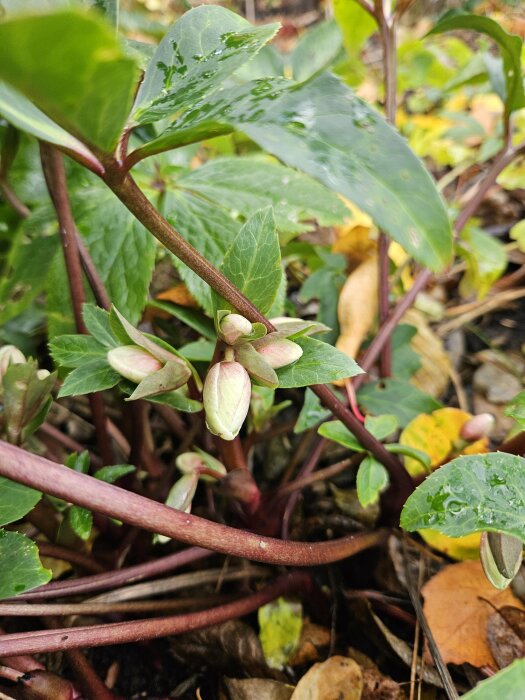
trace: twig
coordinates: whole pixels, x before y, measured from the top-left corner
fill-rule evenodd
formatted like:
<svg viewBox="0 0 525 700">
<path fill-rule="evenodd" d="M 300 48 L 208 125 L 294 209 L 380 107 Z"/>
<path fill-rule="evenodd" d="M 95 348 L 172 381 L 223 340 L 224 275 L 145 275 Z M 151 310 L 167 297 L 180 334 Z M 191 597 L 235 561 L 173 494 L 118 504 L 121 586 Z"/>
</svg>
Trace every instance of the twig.
<svg viewBox="0 0 525 700">
<path fill-rule="evenodd" d="M 0 475 L 100 513 L 189 544 L 201 546 L 212 550 L 257 561 L 292 566 L 310 566 L 321 565 L 349 557 L 360 551 L 378 545 L 383 539 L 386 532 L 380 531 L 350 535 L 336 540 L 314 543 L 282 541 L 208 521 L 197 516 L 188 514 L 152 501 L 139 495 L 54 463 L 4 442 L 0 442 Z"/>
<path fill-rule="evenodd" d="M 40 541 L 35 542 L 41 555 L 68 562 L 85 570 L 91 573 L 101 573 L 105 571 L 104 567 L 91 557 L 86 554 L 57 545 L 51 543 Z"/>
<path fill-rule="evenodd" d="M 24 219 L 30 216 L 31 212 L 29 208 L 22 202 L 11 188 L 4 178 L 0 178 L 0 192 L 3 196 L 7 204 L 17 213 L 19 217 Z"/>
<path fill-rule="evenodd" d="M 504 306 L 520 298 L 525 297 L 525 288 L 519 288 L 500 292 L 489 297 L 479 302 L 476 302 L 475 307 L 456 318 L 439 326 L 438 331 L 438 335 L 443 336 L 456 329 L 491 311 Z"/>
<path fill-rule="evenodd" d="M 304 488 L 320 481 L 332 478 L 344 471 L 357 462 L 355 457 L 345 459 L 330 466 L 301 477 L 297 477 L 294 481 L 288 483 L 278 488 L 275 493 L 276 496 L 282 496 Z M 361 460 L 361 455 L 356 456 Z"/>
<path fill-rule="evenodd" d="M 53 631 L 42 630 L 33 632 L 6 635 L 0 638 L 0 657 L 22 653 L 39 653 L 71 649 L 127 643 L 181 634 L 189 630 L 196 630 L 246 615 L 278 597 L 293 592 L 308 593 L 312 585 L 310 576 L 304 572 L 293 572 L 282 576 L 260 591 L 234 602 L 203 611 L 175 616 L 72 628 L 64 628 Z"/>
</svg>

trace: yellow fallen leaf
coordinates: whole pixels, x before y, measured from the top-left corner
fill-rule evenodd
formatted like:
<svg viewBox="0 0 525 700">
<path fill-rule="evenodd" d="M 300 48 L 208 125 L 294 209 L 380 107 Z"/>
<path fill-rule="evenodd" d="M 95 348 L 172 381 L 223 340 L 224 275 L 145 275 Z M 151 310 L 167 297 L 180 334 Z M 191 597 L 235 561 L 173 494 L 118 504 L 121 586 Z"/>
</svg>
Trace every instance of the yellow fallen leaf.
<svg viewBox="0 0 525 700">
<path fill-rule="evenodd" d="M 418 388 L 436 398 L 441 398 L 448 386 L 451 369 L 451 362 L 443 342 L 431 328 L 425 315 L 416 309 L 412 309 L 403 316 L 402 322 L 410 324 L 417 328 L 417 334 L 411 339 L 411 347 L 419 355 L 421 362 L 421 368 L 411 377 L 411 382 Z"/>
<path fill-rule="evenodd" d="M 434 530 L 420 530 L 419 534 L 427 544 L 436 550 L 450 557 L 459 561 L 470 560 L 477 560 L 479 557 L 479 550 L 481 533 L 475 533 L 461 537 L 454 538 L 442 534 Z"/>
<path fill-rule="evenodd" d="M 373 255 L 359 266 L 350 274 L 341 291 L 338 304 L 338 317 L 340 329 L 340 335 L 335 346 L 350 357 L 355 358 L 360 347 L 370 330 L 375 320 L 378 303 L 378 269 L 377 256 Z"/>
<path fill-rule="evenodd" d="M 184 283 L 180 283 L 166 290 L 157 295 L 156 298 L 161 301 L 169 301 L 176 304 L 187 307 L 194 308 L 198 306 L 198 304 L 188 290 Z"/>
<path fill-rule="evenodd" d="M 524 610 L 525 606 L 514 595 L 510 589 L 500 590 L 494 588 L 485 577 L 480 563 L 476 561 L 467 561 L 447 566 L 426 583 L 422 590 L 424 601 L 424 611 L 431 630 L 445 663 L 461 664 L 468 663 L 478 668 L 485 666 L 498 668 L 488 645 L 486 635 L 488 618 L 494 611 L 494 607 L 512 606 Z"/>
<path fill-rule="evenodd" d="M 363 689 L 363 678 L 360 666 L 352 659 L 341 656 L 333 656 L 322 663 L 314 664 L 300 680 L 290 700 L 360 700 Z"/>
<path fill-rule="evenodd" d="M 399 243 L 395 241 L 391 241 L 389 248 L 389 257 L 394 263 L 397 269 L 403 268 L 400 277 L 404 290 L 407 291 L 413 285 L 413 276 L 407 263 L 410 259 L 410 257 Z"/>
<path fill-rule="evenodd" d="M 333 227 L 337 238 L 332 246 L 332 252 L 344 254 L 353 264 L 358 264 L 366 260 L 377 247 L 377 242 L 374 237 L 377 235 L 377 231 L 370 216 L 361 210 L 350 201 L 343 197 L 342 200 L 349 210 L 350 214 L 346 217 L 343 225 Z"/>
</svg>

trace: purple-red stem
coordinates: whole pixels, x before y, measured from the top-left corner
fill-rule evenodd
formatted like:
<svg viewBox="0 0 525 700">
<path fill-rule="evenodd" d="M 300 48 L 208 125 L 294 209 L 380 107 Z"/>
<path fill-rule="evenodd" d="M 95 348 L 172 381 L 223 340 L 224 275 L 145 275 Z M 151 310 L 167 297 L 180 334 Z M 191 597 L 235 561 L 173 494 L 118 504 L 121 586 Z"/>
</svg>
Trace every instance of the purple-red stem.
<svg viewBox="0 0 525 700">
<path fill-rule="evenodd" d="M 182 615 L 72 628 L 65 628 L 52 631 L 44 630 L 6 635 L 0 638 L 0 656 L 4 656 L 25 653 L 39 653 L 134 642 L 181 634 L 187 631 L 200 629 L 246 615 L 280 596 L 294 592 L 306 594 L 312 587 L 311 577 L 305 572 L 291 572 L 280 577 L 260 591 L 234 602 L 207 610 Z"/>
<path fill-rule="evenodd" d="M 179 511 L 118 487 L 62 466 L 7 443 L 0 442 L 0 475 L 108 516 L 153 532 L 165 535 L 177 541 L 252 560 L 290 566 L 315 566 L 341 560 L 380 543 L 384 537 L 384 532 L 363 533 L 325 542 L 289 542 L 257 535 L 251 532 L 230 527 Z"/>
<path fill-rule="evenodd" d="M 82 306 L 85 301 L 79 250 L 77 244 L 77 236 L 76 227 L 72 214 L 68 195 L 63 157 L 60 152 L 48 144 L 41 142 L 40 147 L 41 159 L 45 180 L 58 219 L 60 234 L 76 328 L 78 333 L 86 333 L 82 315 Z M 111 444 L 107 430 L 105 410 L 101 394 L 89 394 L 90 407 L 95 427 L 96 438 L 99 450 L 104 463 L 108 465 L 113 463 L 114 459 Z"/>
</svg>

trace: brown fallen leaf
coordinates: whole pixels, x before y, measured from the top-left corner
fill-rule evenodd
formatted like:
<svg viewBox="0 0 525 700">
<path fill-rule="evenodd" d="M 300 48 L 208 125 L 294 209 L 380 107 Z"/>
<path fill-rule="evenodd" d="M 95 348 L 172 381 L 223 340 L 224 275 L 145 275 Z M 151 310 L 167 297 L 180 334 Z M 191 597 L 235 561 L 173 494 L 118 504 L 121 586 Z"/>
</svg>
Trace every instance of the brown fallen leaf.
<svg viewBox="0 0 525 700">
<path fill-rule="evenodd" d="M 329 645 L 331 636 L 329 630 L 312 622 L 308 619 L 304 619 L 302 627 L 298 647 L 296 651 L 288 661 L 288 663 L 291 667 L 313 662 L 319 660 L 319 649 Z"/>
<path fill-rule="evenodd" d="M 424 611 L 434 637 L 445 663 L 463 664 L 468 663 L 478 668 L 485 666 L 496 668 L 496 662 L 487 641 L 486 632 L 488 619 L 495 608 L 499 609 L 505 606 L 510 606 L 525 610 L 525 606 L 519 601 L 509 589 L 501 591 L 493 588 L 484 575 L 481 565 L 478 561 L 466 561 L 445 567 L 425 584 L 422 590 L 424 601 Z"/>
<path fill-rule="evenodd" d="M 375 321 L 377 310 L 378 268 L 377 255 L 374 254 L 358 266 L 348 277 L 340 293 L 338 305 L 338 317 L 340 329 L 340 335 L 335 346 L 350 357 L 355 358 L 360 347 Z"/>
<path fill-rule="evenodd" d="M 487 641 L 493 655 L 499 667 L 503 668 L 509 665 L 515 660 L 525 657 L 525 612 L 521 609 L 508 606 L 504 606 L 499 610 L 492 613 L 489 618 L 487 624 Z"/>
<path fill-rule="evenodd" d="M 184 283 L 180 283 L 160 293 L 155 298 L 160 301 L 169 301 L 178 305 L 187 307 L 196 308 L 198 304 L 188 290 Z"/>
<path fill-rule="evenodd" d="M 300 680 L 290 700 L 360 700 L 363 689 L 363 676 L 360 666 L 352 659 L 341 656 L 333 656 L 322 663 L 318 663 L 311 667 L 307 673 Z"/>
<path fill-rule="evenodd" d="M 366 669 L 363 673 L 363 691 L 360 700 L 406 700 L 406 696 L 399 684 L 390 677 L 386 676 L 376 669 Z"/>
<path fill-rule="evenodd" d="M 254 678 L 250 679 L 242 679 L 224 678 L 225 684 L 228 691 L 229 700 L 290 700 L 294 690 L 293 686 L 274 680 Z"/>
</svg>

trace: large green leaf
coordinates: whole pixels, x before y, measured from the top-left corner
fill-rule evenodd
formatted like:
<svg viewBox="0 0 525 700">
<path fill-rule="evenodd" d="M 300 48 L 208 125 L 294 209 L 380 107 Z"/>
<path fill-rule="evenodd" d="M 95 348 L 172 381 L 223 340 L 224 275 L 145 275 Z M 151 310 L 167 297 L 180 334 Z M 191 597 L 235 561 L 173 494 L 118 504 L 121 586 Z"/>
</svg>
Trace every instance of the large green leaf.
<svg viewBox="0 0 525 700">
<path fill-rule="evenodd" d="M 525 659 L 519 659 L 514 661 L 511 665 L 501 670 L 494 676 L 483 681 L 477 685 L 471 690 L 462 696 L 463 700 L 494 700 L 496 697 L 505 700 L 517 699 L 521 697 L 525 697 Z"/>
<path fill-rule="evenodd" d="M 408 531 L 430 528 L 455 538 L 478 531 L 502 532 L 519 538 L 525 542 L 525 459 L 518 456 L 497 452 L 484 455 L 472 455 L 458 457 L 431 474 L 408 499 L 401 514 L 401 526 Z"/>
<path fill-rule="evenodd" d="M 452 237 L 449 223 L 443 203 L 428 172 L 403 139 L 380 115 L 332 75 L 324 74 L 300 86 L 283 79 L 260 80 L 229 90 L 224 90 L 186 113 L 156 139 L 138 150 L 141 157 L 177 146 L 230 132 L 234 128 L 241 130 L 265 149 L 286 163 L 303 171 L 353 201 L 366 212 L 419 262 L 435 271 L 442 269 L 450 260 L 452 252 Z"/>
<path fill-rule="evenodd" d="M 457 29 L 470 29 L 484 34 L 497 41 L 503 60 L 503 66 L 506 88 L 506 113 L 525 107 L 525 96 L 521 65 L 521 55 L 523 43 L 519 36 L 508 33 L 496 22 L 488 17 L 454 11 L 450 11 L 436 25 L 430 33 L 435 34 Z"/>
<path fill-rule="evenodd" d="M 332 346 L 328 344 L 309 337 L 300 337 L 293 341 L 302 347 L 303 354 L 297 362 L 277 370 L 280 388 L 288 388 L 309 386 L 315 384 L 323 384 L 349 377 L 362 373 L 361 369 L 354 360 Z"/>
<path fill-rule="evenodd" d="M 52 572 L 42 567 L 39 559 L 37 546 L 30 540 L 20 533 L 0 530 L 0 599 L 11 597 L 46 583 L 51 579 Z"/>
<path fill-rule="evenodd" d="M 110 27 L 95 15 L 80 11 L 64 9 L 47 14 L 17 16 L 0 23 L 0 77 L 20 91 L 60 125 L 106 151 L 113 149 L 122 130 L 130 108 L 137 73 L 134 60 L 125 55 Z"/>
<path fill-rule="evenodd" d="M 364 385 L 360 390 L 358 394 L 359 403 L 369 412 L 376 415 L 391 414 L 397 416 L 400 427 L 404 427 L 414 418 L 421 413 L 429 413 L 441 407 L 440 403 L 411 384 L 407 381 L 392 378 L 379 382 L 375 382 Z"/>
<path fill-rule="evenodd" d="M 320 225 L 329 226 L 341 222 L 348 213 L 348 209 L 335 194 L 311 178 L 278 163 L 257 157 L 231 157 L 213 159 L 179 179 L 176 184 L 186 190 L 200 194 L 228 211 L 235 217 L 241 215 L 246 218 L 268 205 L 272 205 L 277 229 L 280 233 L 297 234 L 312 228 L 312 220 L 316 220 Z"/>
<path fill-rule="evenodd" d="M 255 27 L 238 15 L 220 6 L 201 6 L 186 13 L 172 26 L 159 45 L 148 66 L 136 100 L 132 119 L 136 123 L 148 123 L 176 113 L 194 104 L 198 100 L 219 88 L 224 80 L 259 51 L 273 36 L 278 28 L 277 24 Z"/>
<path fill-rule="evenodd" d="M 7 85 L 0 82 L 0 114 L 8 121 L 19 129 L 28 133 L 39 139 L 60 147 L 68 151 L 81 155 L 84 159 L 98 168 L 102 168 L 97 159 L 85 145 L 54 122 L 28 99 Z"/>
<path fill-rule="evenodd" d="M 154 268 L 156 243 L 154 238 L 119 201 L 107 187 L 94 186 L 89 188 L 84 188 L 72 202 L 77 225 L 84 238 L 95 265 L 106 287 L 111 300 L 133 324 L 137 322 L 147 302 L 148 290 Z"/>
<path fill-rule="evenodd" d="M 254 214 L 240 230 L 227 252 L 221 265 L 220 269 L 224 274 L 262 313 L 266 313 L 274 304 L 280 287 L 283 275 L 279 242 L 275 226 L 272 207 L 268 207 Z M 230 308 L 229 304 L 216 297 L 216 309 L 223 309 Z"/>
<path fill-rule="evenodd" d="M 5 478 L 0 477 L 0 525 L 4 525 L 15 521 L 21 518 L 32 509 L 41 498 L 41 493 L 28 487 Z"/>
</svg>

